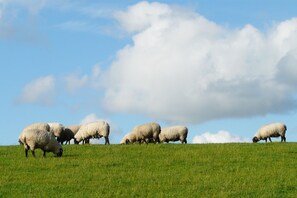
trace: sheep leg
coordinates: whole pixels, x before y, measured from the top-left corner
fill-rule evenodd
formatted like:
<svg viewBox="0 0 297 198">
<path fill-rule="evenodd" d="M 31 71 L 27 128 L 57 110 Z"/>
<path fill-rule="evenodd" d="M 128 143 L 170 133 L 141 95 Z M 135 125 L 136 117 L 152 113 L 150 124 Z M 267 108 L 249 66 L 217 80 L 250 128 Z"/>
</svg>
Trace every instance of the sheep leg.
<svg viewBox="0 0 297 198">
<path fill-rule="evenodd" d="M 183 143 L 187 144 L 187 140 L 185 138 L 182 142 L 183 145 Z"/>
<path fill-rule="evenodd" d="M 28 159 L 28 149 L 25 149 L 25 155 Z"/>
<path fill-rule="evenodd" d="M 269 136 L 268 138 L 271 143 L 272 141 L 270 137 Z"/>
<path fill-rule="evenodd" d="M 286 137 L 284 136 L 282 137 L 281 138 L 281 142 L 286 142 Z"/>
<path fill-rule="evenodd" d="M 160 143 L 160 140 L 158 136 L 156 139 L 155 137 L 155 143 L 158 142 L 156 143 Z"/>
<path fill-rule="evenodd" d="M 109 139 L 108 137 L 105 137 L 105 145 L 108 144 L 110 144 Z"/>
<path fill-rule="evenodd" d="M 143 139 L 144 143 L 147 144 L 149 143 L 145 140 L 147 139 Z"/>
<path fill-rule="evenodd" d="M 35 151 L 33 150 L 31 151 L 34 158 L 37 157 L 35 155 Z"/>
<path fill-rule="evenodd" d="M 43 157 L 46 157 L 46 151 L 44 149 Z"/>
</svg>

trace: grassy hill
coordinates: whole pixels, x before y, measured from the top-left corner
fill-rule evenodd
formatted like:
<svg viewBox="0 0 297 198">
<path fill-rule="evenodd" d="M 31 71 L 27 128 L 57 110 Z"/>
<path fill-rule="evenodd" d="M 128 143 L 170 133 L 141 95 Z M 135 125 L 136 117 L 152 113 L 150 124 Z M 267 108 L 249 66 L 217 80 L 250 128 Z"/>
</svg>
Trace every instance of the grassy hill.
<svg viewBox="0 0 297 198">
<path fill-rule="evenodd" d="M 0 165 L 1 169 L 0 186 L 0 197 L 93 197 L 239 197 L 295 197 L 297 193 L 297 143 L 268 143 L 266 144 L 206 144 L 202 145 L 194 144 L 183 145 L 179 144 L 145 145 L 70 145 L 64 146 L 64 155 L 60 158 L 53 157 L 53 153 L 47 153 L 47 157 L 43 159 L 41 150 L 37 150 L 35 160 L 30 153 L 27 160 L 22 146 L 0 146 Z"/>
</svg>

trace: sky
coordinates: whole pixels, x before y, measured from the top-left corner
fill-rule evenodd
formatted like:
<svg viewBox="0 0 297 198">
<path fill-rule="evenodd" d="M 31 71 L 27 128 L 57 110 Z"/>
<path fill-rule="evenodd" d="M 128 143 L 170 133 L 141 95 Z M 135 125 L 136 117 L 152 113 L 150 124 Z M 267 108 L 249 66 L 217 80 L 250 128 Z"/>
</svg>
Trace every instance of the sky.
<svg viewBox="0 0 297 198">
<path fill-rule="evenodd" d="M 163 127 L 183 124 L 189 128 L 188 143 L 208 143 L 249 142 L 261 126 L 273 122 L 284 122 L 287 126 L 287 142 L 297 142 L 297 86 L 297 24 L 296 1 L 267 1 L 203 0 L 141 1 L 128 0 L 118 1 L 100 1 L 78 0 L 74 1 L 42 0 L 0 0 L 0 17 L 1 115 L 1 132 L 0 145 L 18 145 L 18 137 L 24 127 L 35 122 L 59 122 L 66 126 L 85 123 L 97 120 L 105 120 L 111 125 L 110 142 L 116 144 L 137 125 L 149 122 L 158 122 Z M 104 139 L 93 143 L 104 143 Z"/>
</svg>

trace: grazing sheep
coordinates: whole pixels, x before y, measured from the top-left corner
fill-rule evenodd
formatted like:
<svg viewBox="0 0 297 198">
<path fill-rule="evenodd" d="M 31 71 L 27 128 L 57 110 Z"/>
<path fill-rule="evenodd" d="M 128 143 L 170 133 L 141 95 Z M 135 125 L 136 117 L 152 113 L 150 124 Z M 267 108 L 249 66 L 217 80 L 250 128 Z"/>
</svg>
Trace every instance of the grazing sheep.
<svg viewBox="0 0 297 198">
<path fill-rule="evenodd" d="M 104 137 L 105 139 L 105 144 L 110 144 L 109 139 L 109 137 L 110 127 L 108 123 L 104 121 L 95 121 L 97 122 L 93 122 L 86 124 L 81 125 L 80 129 L 78 131 L 74 137 L 78 142 L 83 141 L 87 141 L 91 138 L 99 138 Z"/>
<path fill-rule="evenodd" d="M 23 130 L 24 131 L 34 129 L 32 130 L 37 129 L 43 130 L 50 131 L 50 126 L 46 123 L 34 123 L 32 124 L 31 124 L 25 127 Z"/>
<path fill-rule="evenodd" d="M 137 141 L 139 141 L 140 142 L 136 136 L 136 134 L 131 132 L 127 134 L 122 138 L 122 139 L 120 143 L 120 144 L 124 144 L 135 143 Z"/>
<path fill-rule="evenodd" d="M 23 131 L 19 137 L 19 143 L 23 145 L 24 145 L 25 151 L 25 156 L 28 157 L 28 150 L 31 150 L 33 156 L 35 157 L 35 149 L 39 148 L 44 151 L 43 155 L 44 157 L 46 156 L 46 152 L 52 152 L 58 156 L 59 157 L 61 157 L 63 153 L 62 145 L 58 143 L 53 134 L 48 131 L 41 129 L 25 129 L 27 130 L 23 130 Z"/>
<path fill-rule="evenodd" d="M 272 143 L 271 138 L 272 137 L 277 137 L 281 136 L 281 142 L 286 142 L 286 138 L 285 135 L 287 128 L 285 124 L 281 123 L 273 123 L 271 124 L 266 125 L 262 127 L 261 127 L 255 135 L 253 139 L 254 144 L 255 143 L 261 140 L 265 140 L 266 143 L 267 141 L 267 137 Z"/>
<path fill-rule="evenodd" d="M 157 123 L 147 123 L 134 127 L 132 131 L 132 133 L 131 131 L 125 139 L 125 136 L 121 142 L 129 143 L 134 143 L 138 141 L 139 143 L 143 142 L 148 143 L 148 140 L 153 140 L 153 142 L 160 142 L 159 140 L 159 136 L 161 129 L 160 125 Z"/>
<path fill-rule="evenodd" d="M 65 127 L 64 128 L 63 124 L 59 123 L 48 123 L 50 127 L 50 132 L 53 133 L 54 136 L 58 138 L 59 137 L 60 137 L 63 132 Z"/>
<path fill-rule="evenodd" d="M 49 132 L 50 130 L 50 126 L 46 123 L 35 123 L 31 124 L 25 127 L 23 130 L 21 135 L 26 133 L 23 132 L 27 131 L 32 130 L 39 130 L 37 129 L 42 130 L 44 130 Z M 21 136 L 20 137 L 21 139 Z"/>
<path fill-rule="evenodd" d="M 70 141 L 73 137 L 74 140 L 74 143 L 77 144 L 79 143 L 75 140 L 75 138 L 74 137 L 80 128 L 81 125 L 73 125 L 65 127 L 66 135 L 65 134 L 66 138 L 65 136 L 66 145 L 68 141 L 69 143 L 70 145 Z"/>
<path fill-rule="evenodd" d="M 184 126 L 171 126 L 173 127 L 162 128 L 162 129 L 159 135 L 160 142 L 166 142 L 168 143 L 170 141 L 181 141 L 181 143 L 187 143 L 187 140 L 186 140 L 188 132 L 188 128 Z"/>
<path fill-rule="evenodd" d="M 64 129 L 60 134 L 58 138 L 57 136 L 57 141 L 63 145 L 64 142 L 67 142 L 64 144 L 68 144 L 66 143 L 70 144 L 70 140 L 74 138 L 74 135 L 72 131 L 68 128 L 64 128 Z"/>
</svg>

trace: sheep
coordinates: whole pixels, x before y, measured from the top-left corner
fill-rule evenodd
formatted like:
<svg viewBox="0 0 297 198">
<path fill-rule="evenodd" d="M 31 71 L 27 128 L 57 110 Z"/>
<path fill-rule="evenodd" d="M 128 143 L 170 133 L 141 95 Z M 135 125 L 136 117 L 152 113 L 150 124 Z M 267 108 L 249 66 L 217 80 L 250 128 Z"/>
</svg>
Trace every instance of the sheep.
<svg viewBox="0 0 297 198">
<path fill-rule="evenodd" d="M 46 156 L 46 152 L 52 152 L 57 155 L 55 156 L 61 157 L 63 153 L 62 145 L 58 143 L 53 134 L 46 130 L 40 129 L 26 129 L 20 134 L 19 139 L 19 144 L 24 145 L 25 151 L 25 156 L 28 157 L 28 150 L 31 150 L 33 156 L 35 157 L 35 149 L 39 148 L 44 151 L 43 155 L 44 157 Z"/>
<path fill-rule="evenodd" d="M 121 144 L 126 144 L 133 143 L 137 141 L 138 141 L 137 138 L 136 134 L 131 132 L 127 134 L 122 138 L 122 139 L 120 143 Z"/>
<path fill-rule="evenodd" d="M 121 142 L 124 143 L 134 143 L 138 141 L 139 143 L 143 142 L 148 143 L 148 140 L 153 140 L 153 142 L 160 142 L 159 140 L 159 136 L 161 129 L 160 125 L 157 123 L 147 123 L 134 127 L 133 130 L 128 134 L 128 137 L 124 137 Z"/>
<path fill-rule="evenodd" d="M 133 134 L 134 132 L 137 138 L 136 139 L 141 142 L 142 141 L 146 143 L 148 143 L 148 140 L 153 140 L 153 142 L 160 142 L 159 139 L 159 135 L 161 131 L 161 128 L 159 124 L 157 123 L 148 123 L 144 124 L 137 126 L 133 129 Z"/>
<path fill-rule="evenodd" d="M 271 138 L 272 137 L 277 137 L 281 136 L 281 142 L 286 142 L 286 138 L 285 135 L 287 128 L 285 124 L 281 123 L 273 123 L 261 127 L 255 135 L 252 140 L 255 143 L 261 140 L 265 140 L 266 143 L 267 141 L 267 137 L 272 143 Z"/>
<path fill-rule="evenodd" d="M 27 126 L 23 129 L 22 134 L 26 131 L 31 130 L 35 130 L 39 129 L 42 130 L 50 131 L 50 126 L 46 123 L 33 123 Z"/>
<path fill-rule="evenodd" d="M 60 134 L 58 138 L 57 136 L 57 141 L 63 145 L 64 142 L 67 142 L 64 144 L 68 144 L 66 143 L 70 144 L 70 140 L 74 138 L 74 135 L 72 131 L 68 128 L 64 128 L 64 129 Z"/>
<path fill-rule="evenodd" d="M 50 126 L 46 123 L 35 123 L 31 124 L 27 126 L 23 129 L 23 131 L 28 130 L 34 129 L 38 129 L 43 130 L 50 131 Z"/>
<path fill-rule="evenodd" d="M 187 140 L 186 140 L 188 132 L 188 128 L 184 126 L 171 126 L 173 127 L 162 128 L 162 129 L 159 135 L 160 142 L 166 142 L 168 143 L 170 141 L 181 141 L 181 143 L 187 143 Z"/>
<path fill-rule="evenodd" d="M 75 137 L 75 135 L 78 131 L 81 125 L 72 125 L 65 127 L 66 135 L 65 133 L 65 138 L 60 140 L 62 141 L 62 140 L 66 141 L 66 145 L 68 141 L 70 145 L 70 141 L 73 137 L 74 141 L 74 143 L 77 144 L 79 143 L 75 140 L 74 135 Z"/>
<path fill-rule="evenodd" d="M 58 123 L 48 123 L 50 127 L 50 132 L 53 133 L 54 136 L 58 138 L 59 137 L 60 137 L 63 132 L 65 128 L 63 125 L 64 124 Z"/>
<path fill-rule="evenodd" d="M 69 126 L 68 129 L 70 129 L 74 135 L 75 136 L 79 129 L 80 129 L 81 125 L 71 125 L 73 126 Z M 82 143 L 85 144 L 89 144 L 90 140 L 90 138 L 85 138 L 87 139 L 82 140 Z M 73 136 L 74 140 L 74 144 L 79 144 L 79 143 Z"/>
<path fill-rule="evenodd" d="M 104 121 L 97 121 L 93 122 L 81 125 L 80 129 L 78 131 L 74 137 L 76 141 L 80 142 L 81 141 L 88 141 L 88 139 L 93 138 L 99 138 L 104 137 L 105 139 L 105 144 L 110 144 L 109 139 L 109 137 L 110 127 L 108 123 Z"/>
</svg>

